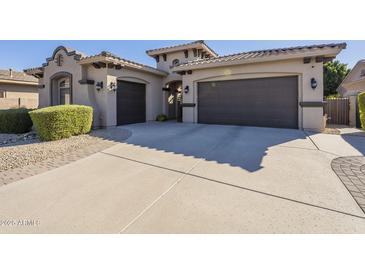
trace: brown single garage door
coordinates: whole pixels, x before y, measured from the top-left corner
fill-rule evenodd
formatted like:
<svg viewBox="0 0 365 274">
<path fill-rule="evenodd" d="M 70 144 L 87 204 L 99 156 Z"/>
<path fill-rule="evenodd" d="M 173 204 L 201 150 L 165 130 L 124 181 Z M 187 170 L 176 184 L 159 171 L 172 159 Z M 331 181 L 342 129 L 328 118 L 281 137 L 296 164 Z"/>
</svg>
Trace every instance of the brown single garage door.
<svg viewBox="0 0 365 274">
<path fill-rule="evenodd" d="M 117 81 L 117 92 L 116 96 L 117 108 L 117 125 L 146 122 L 146 88 L 145 84 L 123 81 Z"/>
<path fill-rule="evenodd" d="M 198 83 L 198 122 L 209 124 L 224 124 L 286 128 L 298 128 L 298 76 L 291 76 L 289 77 L 279 77 L 222 81 L 202 82 Z"/>
</svg>

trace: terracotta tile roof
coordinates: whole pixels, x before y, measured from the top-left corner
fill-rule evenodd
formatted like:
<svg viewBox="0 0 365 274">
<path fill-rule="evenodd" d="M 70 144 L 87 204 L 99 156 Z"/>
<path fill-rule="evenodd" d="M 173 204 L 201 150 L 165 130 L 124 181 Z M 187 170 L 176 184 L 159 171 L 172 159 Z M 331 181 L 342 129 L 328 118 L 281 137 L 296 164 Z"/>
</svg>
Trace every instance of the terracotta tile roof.
<svg viewBox="0 0 365 274">
<path fill-rule="evenodd" d="M 38 79 L 36 77 L 29 75 L 24 72 L 20 72 L 12 70 L 6 69 L 0 69 L 0 82 L 1 80 L 14 81 L 21 81 L 25 82 L 38 83 Z"/>
<path fill-rule="evenodd" d="M 137 69 L 145 69 L 153 71 L 158 73 L 165 74 L 167 73 L 165 72 L 157 69 L 153 67 L 149 66 L 139 63 L 129 60 L 122 58 L 110 52 L 104 51 L 101 52 L 101 53 L 94 55 L 82 57 L 80 61 L 91 59 L 99 57 L 108 57 L 114 59 L 127 66 L 133 67 Z"/>
<path fill-rule="evenodd" d="M 68 55 L 78 55 L 82 58 L 88 56 L 82 52 L 79 51 L 69 47 L 64 47 L 66 50 Z"/>
<path fill-rule="evenodd" d="M 346 49 L 346 43 L 333 43 L 331 44 L 324 44 L 304 46 L 293 47 L 272 49 L 260 50 L 239 53 L 222 56 L 210 58 L 200 59 L 194 60 L 184 63 L 179 64 L 174 67 L 178 68 L 183 67 L 187 67 L 202 64 L 208 64 L 226 62 L 239 60 L 246 59 L 251 59 L 270 56 L 277 55 L 295 53 L 303 52 L 314 49 L 336 48 L 337 47 L 342 49 Z"/>
<path fill-rule="evenodd" d="M 147 54 L 151 54 L 154 52 L 167 51 L 172 49 L 179 48 L 187 47 L 197 45 L 204 45 L 213 55 L 218 56 L 218 54 L 205 43 L 204 40 L 199 40 L 195 41 L 188 43 L 177 45 L 166 47 L 154 49 L 148 50 L 146 52 Z"/>
</svg>

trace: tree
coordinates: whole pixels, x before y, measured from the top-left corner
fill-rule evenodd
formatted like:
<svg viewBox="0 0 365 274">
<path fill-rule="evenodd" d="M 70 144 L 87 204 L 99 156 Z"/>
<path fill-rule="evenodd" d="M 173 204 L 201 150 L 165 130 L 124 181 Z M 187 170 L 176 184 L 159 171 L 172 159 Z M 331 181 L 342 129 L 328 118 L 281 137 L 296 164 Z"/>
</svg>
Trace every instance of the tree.
<svg viewBox="0 0 365 274">
<path fill-rule="evenodd" d="M 347 64 L 345 64 L 341 63 L 337 60 L 329 62 L 328 62 L 324 64 L 324 96 L 334 95 L 338 93 L 337 92 L 336 90 L 339 86 L 348 73 L 349 73 L 350 69 L 347 68 Z"/>
</svg>

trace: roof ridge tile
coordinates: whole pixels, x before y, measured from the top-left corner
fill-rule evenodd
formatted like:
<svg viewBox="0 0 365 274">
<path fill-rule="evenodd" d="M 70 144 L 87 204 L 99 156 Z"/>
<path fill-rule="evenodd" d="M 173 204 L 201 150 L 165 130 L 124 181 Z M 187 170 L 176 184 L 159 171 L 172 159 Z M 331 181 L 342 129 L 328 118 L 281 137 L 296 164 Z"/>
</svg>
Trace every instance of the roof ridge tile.
<svg viewBox="0 0 365 274">
<path fill-rule="evenodd" d="M 333 47 L 337 47 L 346 48 L 346 43 L 332 43 L 328 44 L 318 44 L 305 46 L 301 46 L 281 48 L 267 49 L 259 50 L 255 50 L 243 52 L 236 53 L 209 58 L 193 60 L 176 65 L 175 67 L 181 67 L 196 64 L 200 64 L 204 61 L 216 62 L 217 61 L 228 61 L 233 59 L 237 56 L 242 56 L 238 59 L 244 58 L 244 59 L 260 57 L 267 54 L 271 54 L 275 52 L 275 54 L 286 54 L 291 51 L 309 49 L 318 48 Z M 249 56 L 257 53 L 257 55 L 253 57 Z"/>
</svg>

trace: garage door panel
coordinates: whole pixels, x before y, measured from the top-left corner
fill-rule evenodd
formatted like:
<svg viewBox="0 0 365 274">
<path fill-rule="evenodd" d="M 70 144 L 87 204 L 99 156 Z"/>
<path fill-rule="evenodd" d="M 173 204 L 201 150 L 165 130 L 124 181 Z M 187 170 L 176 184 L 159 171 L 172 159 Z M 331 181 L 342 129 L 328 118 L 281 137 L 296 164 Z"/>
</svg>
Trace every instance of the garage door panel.
<svg viewBox="0 0 365 274">
<path fill-rule="evenodd" d="M 298 80 L 296 76 L 291 77 L 282 77 L 238 80 L 207 82 L 198 83 L 198 122 L 212 124 L 224 124 L 273 127 L 298 128 Z"/>
<path fill-rule="evenodd" d="M 144 84 L 137 83 L 124 81 L 118 81 L 116 100 L 117 102 L 117 125 L 121 125 L 135 123 L 146 122 L 146 101 L 145 96 L 146 88 Z"/>
</svg>

